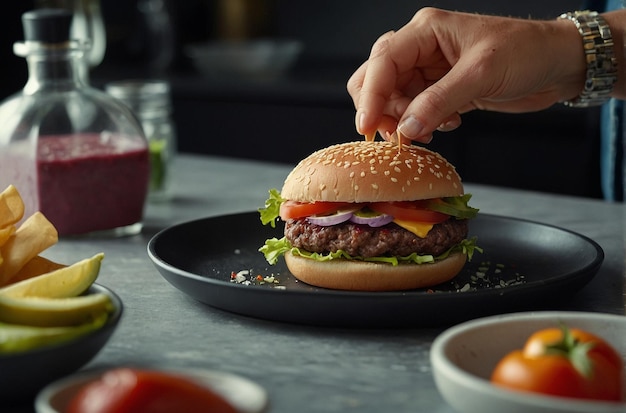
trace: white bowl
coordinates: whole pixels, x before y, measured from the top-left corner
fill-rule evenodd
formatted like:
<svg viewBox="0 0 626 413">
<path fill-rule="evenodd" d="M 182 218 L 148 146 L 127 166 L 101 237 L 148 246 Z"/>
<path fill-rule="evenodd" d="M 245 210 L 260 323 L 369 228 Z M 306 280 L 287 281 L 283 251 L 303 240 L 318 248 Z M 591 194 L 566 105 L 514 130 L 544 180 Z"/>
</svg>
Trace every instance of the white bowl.
<svg viewBox="0 0 626 413">
<path fill-rule="evenodd" d="M 237 375 L 223 372 L 198 369 L 164 369 L 161 371 L 179 374 L 193 379 L 220 395 L 232 404 L 239 413 L 264 413 L 268 407 L 268 398 L 265 390 L 259 384 Z M 105 371 L 100 370 L 79 373 L 57 381 L 44 388 L 37 396 L 35 400 L 35 407 L 36 413 L 65 413 L 70 402 L 80 389 L 85 385 L 100 378 Z"/>
<path fill-rule="evenodd" d="M 199 44 L 193 44 L 186 46 L 185 51 L 195 68 L 201 73 L 210 78 L 243 78 L 274 79 L 284 74 L 293 66 L 300 54 L 303 47 L 301 42 L 294 40 L 280 40 L 260 39 L 258 40 L 223 42 L 215 42 Z"/>
<path fill-rule="evenodd" d="M 565 398 L 507 390 L 492 385 L 489 380 L 490 375 L 498 361 L 508 352 L 521 348 L 531 333 L 543 328 L 558 326 L 559 321 L 572 328 L 579 328 L 594 333 L 608 341 L 626 360 L 626 316 L 593 313 L 571 312 L 527 312 L 482 318 L 460 324 L 445 331 L 435 339 L 431 348 L 430 355 L 435 383 L 443 398 L 458 411 L 464 413 L 504 412 L 511 413 L 626 413 L 626 403 L 583 401 Z"/>
</svg>

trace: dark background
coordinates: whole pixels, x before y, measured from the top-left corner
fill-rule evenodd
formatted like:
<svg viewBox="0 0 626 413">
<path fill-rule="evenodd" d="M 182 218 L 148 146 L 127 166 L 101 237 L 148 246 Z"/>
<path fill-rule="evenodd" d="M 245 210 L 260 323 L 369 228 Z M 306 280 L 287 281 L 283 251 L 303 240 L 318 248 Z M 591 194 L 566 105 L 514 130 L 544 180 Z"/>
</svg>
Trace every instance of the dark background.
<svg viewBox="0 0 626 413">
<path fill-rule="evenodd" d="M 109 81 L 130 78 L 166 78 L 171 82 L 174 113 L 180 151 L 231 156 L 280 162 L 292 164 L 315 150 L 332 143 L 360 139 L 354 128 L 354 108 L 346 90 L 346 80 L 366 58 L 372 43 L 384 32 L 402 27 L 422 5 L 474 12 L 551 19 L 563 12 L 581 8 L 581 1 L 564 0 L 513 2 L 478 0 L 436 1 L 384 0 L 191 0 L 163 2 L 165 14 L 159 10 L 161 0 L 101 0 L 102 12 L 107 30 L 107 50 L 104 61 L 91 72 L 92 83 L 99 88 Z M 599 116 L 597 108 L 581 110 L 556 106 L 542 112 L 512 115 L 478 111 L 463 115 L 463 127 L 453 132 L 437 135 L 429 147 L 440 152 L 456 165 L 464 181 L 601 198 L 599 175 Z M 252 38 L 294 38 L 303 41 L 304 51 L 290 72 L 279 80 L 220 78 L 208 78 L 195 70 L 184 51 L 188 44 L 233 37 Z M 0 80 L 0 98 L 20 90 L 26 79 L 26 66 L 23 59 L 12 55 L 12 44 L 23 38 L 19 15 L 35 6 L 33 1 L 3 2 L 0 54 L 3 75 Z M 246 23 L 238 29 L 230 23 L 219 6 L 222 1 L 247 7 Z M 151 23 L 165 17 L 169 42 L 161 40 Z M 165 57 L 166 64 L 155 63 L 159 57 Z"/>
</svg>

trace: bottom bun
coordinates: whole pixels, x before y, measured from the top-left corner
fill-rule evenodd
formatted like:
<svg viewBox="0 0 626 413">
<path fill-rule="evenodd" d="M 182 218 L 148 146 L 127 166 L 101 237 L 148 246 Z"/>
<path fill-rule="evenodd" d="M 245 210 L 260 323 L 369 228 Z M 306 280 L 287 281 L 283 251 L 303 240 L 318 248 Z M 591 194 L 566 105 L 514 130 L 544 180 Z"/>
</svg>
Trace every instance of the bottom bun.
<svg viewBox="0 0 626 413">
<path fill-rule="evenodd" d="M 451 254 L 448 258 L 434 263 L 420 264 L 402 264 L 395 266 L 390 264 L 369 262 L 344 260 L 318 261 L 294 255 L 289 252 L 285 254 L 285 261 L 291 273 L 299 280 L 311 285 L 332 289 L 360 291 L 393 291 L 406 290 L 429 287 L 445 282 L 455 277 L 465 265 L 467 255 L 460 253 Z"/>
</svg>

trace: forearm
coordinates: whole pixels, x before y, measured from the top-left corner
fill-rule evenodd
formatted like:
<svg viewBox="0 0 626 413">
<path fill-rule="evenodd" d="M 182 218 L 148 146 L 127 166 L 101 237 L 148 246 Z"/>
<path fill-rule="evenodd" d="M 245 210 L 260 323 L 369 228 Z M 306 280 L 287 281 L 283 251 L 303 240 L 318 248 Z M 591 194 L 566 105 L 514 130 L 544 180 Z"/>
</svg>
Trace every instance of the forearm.
<svg viewBox="0 0 626 413">
<path fill-rule="evenodd" d="M 575 22 L 569 19 L 531 20 L 453 12 L 431 8 L 422 8 L 408 24 L 397 31 L 386 33 L 373 45 L 370 57 L 349 80 L 348 89 L 355 103 L 357 131 L 362 134 L 369 134 L 377 130 L 383 135 L 397 130 L 403 137 L 426 143 L 434 130 L 450 121 L 460 124 L 459 115 L 475 109 L 517 113 L 541 110 L 560 102 L 574 101 L 579 105 L 596 104 L 607 94 L 612 83 L 614 59 L 601 48 L 595 55 L 607 64 L 604 72 L 597 70 L 600 81 L 595 81 L 585 90 L 588 73 L 585 46 Z M 626 68 L 623 38 L 626 34 L 626 9 L 603 14 L 611 30 L 618 77 L 612 89 L 611 97 L 626 99 Z M 597 29 L 594 36 L 585 37 L 588 42 L 595 42 L 599 36 Z M 593 27 L 593 16 L 588 16 L 588 26 Z"/>
</svg>

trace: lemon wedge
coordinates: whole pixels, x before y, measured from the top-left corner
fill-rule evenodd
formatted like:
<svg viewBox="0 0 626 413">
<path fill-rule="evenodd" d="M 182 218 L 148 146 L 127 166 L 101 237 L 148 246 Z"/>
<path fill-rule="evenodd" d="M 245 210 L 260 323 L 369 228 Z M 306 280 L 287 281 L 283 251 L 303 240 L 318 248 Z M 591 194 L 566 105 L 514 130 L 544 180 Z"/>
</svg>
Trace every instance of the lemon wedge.
<svg viewBox="0 0 626 413">
<path fill-rule="evenodd" d="M 86 291 L 98 277 L 102 261 L 104 257 L 104 253 L 99 253 L 91 257 L 77 262 L 69 266 L 58 269 L 53 271 L 20 281 L 0 289 L 0 297 L 18 298 L 23 297 L 60 298 L 74 297 L 79 295 Z"/>
<path fill-rule="evenodd" d="M 106 314 L 103 314 L 91 322 L 75 326 L 53 327 L 41 327 L 6 324 L 0 323 L 0 354 L 13 354 L 26 351 L 37 348 L 69 341 L 95 330 L 103 326 L 108 318 Z"/>
<path fill-rule="evenodd" d="M 74 326 L 90 322 L 103 314 L 107 314 L 113 310 L 113 305 L 109 295 L 102 293 L 98 293 L 66 298 L 24 297 L 16 298 L 0 294 L 0 322 L 31 326 L 49 327 L 62 326 Z"/>
</svg>

